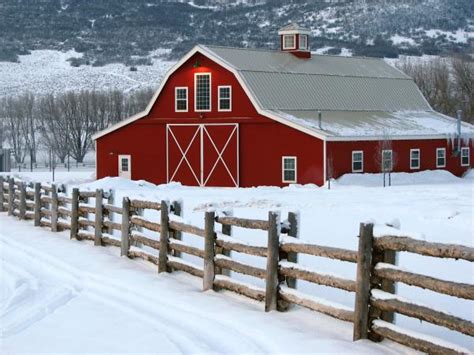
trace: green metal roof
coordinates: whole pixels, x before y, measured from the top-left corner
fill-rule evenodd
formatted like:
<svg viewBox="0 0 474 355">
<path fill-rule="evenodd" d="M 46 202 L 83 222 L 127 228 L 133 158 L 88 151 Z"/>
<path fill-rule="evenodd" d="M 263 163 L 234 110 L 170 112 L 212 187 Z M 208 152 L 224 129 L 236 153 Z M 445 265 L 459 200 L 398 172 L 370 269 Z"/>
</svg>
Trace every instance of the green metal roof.
<svg viewBox="0 0 474 355">
<path fill-rule="evenodd" d="M 212 46 L 203 47 L 237 70 L 251 92 L 262 108 L 270 110 L 297 110 L 384 111 L 424 111 L 432 110 L 412 79 L 388 64 L 382 59 L 317 55 L 313 55 L 311 59 L 298 58 L 291 54 L 279 51 L 257 50 L 242 49 Z"/>
</svg>

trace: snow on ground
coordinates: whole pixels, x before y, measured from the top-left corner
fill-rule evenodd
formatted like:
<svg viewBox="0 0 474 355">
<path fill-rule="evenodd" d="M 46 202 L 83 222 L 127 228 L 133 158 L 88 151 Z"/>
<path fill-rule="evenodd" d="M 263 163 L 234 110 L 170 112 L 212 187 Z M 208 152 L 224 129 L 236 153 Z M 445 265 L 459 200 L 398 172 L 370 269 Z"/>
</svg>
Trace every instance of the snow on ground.
<svg viewBox="0 0 474 355">
<path fill-rule="evenodd" d="M 117 178 L 109 178 L 81 184 L 81 188 L 94 188 L 115 189 L 117 205 L 124 196 L 158 201 L 165 199 L 184 201 L 184 219 L 196 225 L 203 226 L 203 211 L 210 207 L 220 210 L 232 208 L 235 216 L 266 219 L 269 210 L 280 210 L 284 220 L 288 211 L 300 210 L 301 214 L 300 239 L 314 243 L 356 250 L 359 222 L 373 221 L 380 225 L 386 223 L 395 224 L 402 231 L 426 240 L 474 245 L 474 206 L 474 183 L 472 171 L 466 178 L 457 178 L 444 170 L 404 174 L 392 174 L 393 187 L 382 188 L 382 177 L 378 174 L 349 174 L 333 182 L 330 190 L 312 185 L 295 185 L 284 188 L 268 187 L 234 189 L 230 188 L 207 188 L 185 187 L 176 183 L 158 186 L 142 181 L 133 181 Z M 407 253 L 399 253 L 399 265 L 405 269 L 449 280 L 474 284 L 474 267 L 468 262 L 419 256 Z M 474 321 L 472 302 L 441 295 L 409 286 L 398 285 L 398 294 L 402 297 L 440 309 Z M 403 316 L 397 316 L 396 324 L 413 331 L 418 331 L 474 350 L 472 338 Z M 355 265 L 345 262 L 300 255 L 299 265 L 326 273 L 334 273 L 355 280 Z M 316 297 L 322 298 L 353 308 L 354 294 L 301 281 L 298 285 L 298 290 Z M 234 228 L 233 237 L 257 245 L 266 245 L 266 233 L 257 231 L 250 231 Z M 264 259 L 233 253 L 232 257 L 261 267 L 265 266 Z M 185 242 L 202 247 L 202 239 L 184 235 Z M 233 275 L 242 281 L 251 282 L 257 286 L 263 286 L 262 282 L 248 277 Z M 147 212 L 145 217 L 156 220 L 159 216 L 157 212 Z M 187 261 L 201 265 L 199 259 L 188 257 Z M 156 238 L 157 234 L 149 233 L 150 238 Z M 75 178 L 71 186 L 80 182 Z M 321 317 L 312 313 L 310 317 Z"/>
<path fill-rule="evenodd" d="M 159 49 L 149 54 L 153 64 L 149 66 L 137 66 L 138 71 L 130 71 L 130 68 L 122 64 L 111 64 L 100 67 L 85 65 L 78 67 L 71 66 L 67 59 L 83 55 L 74 51 L 64 52 L 52 50 L 41 50 L 31 51 L 30 55 L 19 56 L 20 63 L 0 62 L 0 97 L 20 94 L 28 91 L 40 94 L 58 93 L 70 90 L 76 91 L 81 90 L 95 90 L 117 89 L 124 92 L 128 92 L 135 89 L 150 87 L 154 88 L 158 86 L 165 73 L 175 63 L 162 60 L 161 56 L 169 50 Z"/>
<path fill-rule="evenodd" d="M 116 248 L 98 248 L 87 242 L 70 241 L 67 232 L 53 234 L 46 229 L 33 227 L 31 223 L 16 221 L 2 213 L 0 217 L 1 274 L 0 293 L 0 350 L 1 354 L 26 353 L 213 353 L 316 353 L 410 353 L 406 349 L 389 342 L 378 344 L 367 341 L 351 342 L 352 329 L 350 324 L 302 309 L 297 309 L 287 313 L 263 313 L 263 305 L 229 293 L 201 292 L 202 280 L 180 273 L 157 275 L 156 267 L 144 262 L 120 258 Z"/>
</svg>

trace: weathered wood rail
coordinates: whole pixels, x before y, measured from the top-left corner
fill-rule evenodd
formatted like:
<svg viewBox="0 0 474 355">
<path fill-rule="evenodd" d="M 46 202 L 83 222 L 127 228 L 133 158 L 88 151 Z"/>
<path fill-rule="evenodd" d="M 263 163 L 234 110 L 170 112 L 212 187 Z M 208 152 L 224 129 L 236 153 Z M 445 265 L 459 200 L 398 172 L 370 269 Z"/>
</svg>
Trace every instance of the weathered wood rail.
<svg viewBox="0 0 474 355">
<path fill-rule="evenodd" d="M 470 300 L 474 300 L 474 285 L 441 279 L 408 271 L 395 265 L 396 253 L 403 251 L 425 256 L 440 258 L 461 259 L 471 262 L 474 260 L 474 248 L 455 244 L 436 243 L 418 240 L 405 236 L 396 236 L 386 235 L 374 237 L 373 224 L 361 224 L 358 256 L 359 260 L 356 290 L 356 320 L 354 328 L 354 340 L 363 339 L 370 339 L 376 341 L 386 338 L 421 351 L 432 353 L 465 353 L 457 348 L 448 346 L 442 342 L 433 341 L 422 335 L 415 335 L 405 329 L 392 325 L 394 313 L 400 314 L 443 327 L 470 336 L 474 336 L 474 323 L 470 321 L 413 301 L 396 296 L 394 283 L 398 282 L 430 290 L 442 294 Z"/>
<path fill-rule="evenodd" d="M 151 201 L 123 198 L 121 206 L 114 205 L 114 193 L 99 189 L 92 191 L 75 188 L 68 195 L 64 186 L 25 182 L 0 176 L 0 210 L 21 219 L 32 219 L 35 226 L 49 227 L 53 232 L 69 230 L 71 239 L 94 241 L 94 245 L 120 247 L 122 256 L 141 258 L 156 265 L 159 272 L 182 271 L 203 279 L 203 290 L 228 290 L 265 303 L 265 311 L 277 310 L 284 311 L 294 304 L 346 321 L 354 323 L 354 340 L 369 339 L 376 341 L 387 338 L 418 350 L 433 353 L 465 353 L 462 348 L 430 340 L 431 338 L 408 331 L 393 324 L 395 313 L 411 317 L 474 337 L 474 325 L 471 321 L 398 297 L 393 286 L 397 282 L 468 300 L 474 300 L 474 285 L 445 280 L 409 271 L 396 266 L 396 254 L 403 251 L 438 258 L 461 259 L 470 262 L 474 261 L 474 249 L 466 246 L 422 241 L 405 236 L 374 236 L 372 224 L 361 224 L 359 234 L 359 246 L 357 251 L 304 242 L 299 239 L 299 213 L 290 212 L 283 222 L 279 212 L 270 211 L 267 220 L 234 217 L 231 210 L 222 212 L 206 211 L 203 227 L 193 225 L 182 218 L 183 205 L 180 201 Z M 309 295 L 297 290 L 297 279 L 355 294 L 355 309 Z M 358 265 L 355 280 L 303 266 L 298 260 L 298 255 L 321 257 Z M 267 245 L 255 245 L 231 236 L 234 228 L 243 228 L 266 234 Z M 265 258 L 267 267 L 257 267 L 232 258 L 232 252 Z M 232 273 L 243 274 L 264 282 L 264 288 L 231 277 Z M 183 233 L 202 239 L 205 248 L 196 247 L 182 240 Z M 203 260 L 202 267 L 182 258 L 183 253 Z M 157 211 L 160 217 L 150 221 L 143 216 L 145 210 Z"/>
</svg>

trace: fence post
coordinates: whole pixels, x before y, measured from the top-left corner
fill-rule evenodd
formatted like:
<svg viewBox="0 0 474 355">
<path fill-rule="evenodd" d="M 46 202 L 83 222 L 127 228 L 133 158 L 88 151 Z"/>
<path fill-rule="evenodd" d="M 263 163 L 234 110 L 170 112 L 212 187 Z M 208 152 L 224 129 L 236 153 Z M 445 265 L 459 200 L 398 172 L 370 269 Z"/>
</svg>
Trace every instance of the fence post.
<svg viewBox="0 0 474 355">
<path fill-rule="evenodd" d="M 102 244 L 102 239 L 103 217 L 103 190 L 101 189 L 96 189 L 95 202 L 95 213 L 94 230 L 95 228 L 94 235 L 94 245 L 97 246 L 101 246 Z"/>
<path fill-rule="evenodd" d="M 130 247 L 130 201 L 128 197 L 124 197 L 122 201 L 122 213 L 121 236 L 121 256 L 128 256 Z"/>
<path fill-rule="evenodd" d="M 14 197 L 15 199 L 14 190 L 14 178 L 10 177 L 8 181 L 9 188 L 8 195 L 8 216 L 14 215 L 13 214 L 14 206 Z"/>
<path fill-rule="evenodd" d="M 0 212 L 3 212 L 4 210 L 4 205 L 3 205 L 5 200 L 4 197 L 5 190 L 4 187 L 4 177 L 2 176 L 0 176 Z"/>
<path fill-rule="evenodd" d="M 369 324 L 369 310 L 370 288 L 370 280 L 372 261 L 373 237 L 373 224 L 360 223 L 359 241 L 357 263 L 356 292 L 353 337 L 354 341 L 368 338 Z"/>
<path fill-rule="evenodd" d="M 36 182 L 34 186 L 34 226 L 40 226 L 41 214 L 41 204 L 42 206 L 41 199 L 41 183 Z"/>
<path fill-rule="evenodd" d="M 266 282 L 265 305 L 265 311 L 267 312 L 277 309 L 278 293 L 279 282 L 278 275 L 279 253 L 280 218 L 279 212 L 274 212 L 270 211 L 268 220 L 269 224 L 268 235 L 268 249 L 266 273 Z"/>
<path fill-rule="evenodd" d="M 71 216 L 71 224 L 70 235 L 70 239 L 77 239 L 78 230 L 79 230 L 78 226 L 79 214 L 79 190 L 78 188 L 74 188 L 72 189 Z"/>
<path fill-rule="evenodd" d="M 112 211 L 108 210 L 108 214 L 107 215 L 108 219 L 110 222 L 107 232 L 112 235 L 114 234 L 114 229 L 112 224 L 114 219 L 114 215 L 115 215 Z M 115 190 L 111 190 L 113 189 L 109 190 L 109 194 L 107 199 L 107 203 L 110 205 L 114 205 L 115 197 Z"/>
<path fill-rule="evenodd" d="M 160 273 L 168 271 L 167 264 L 169 244 L 169 202 L 163 200 L 161 203 L 161 210 L 160 208 L 161 213 L 160 220 L 160 246 L 159 253 L 158 272 Z"/>
<path fill-rule="evenodd" d="M 288 215 L 289 229 L 288 236 L 296 238 L 299 238 L 299 212 L 289 212 Z M 297 263 L 298 261 L 298 257 L 297 253 L 291 252 L 289 252 L 287 256 L 287 260 L 290 262 Z M 286 278 L 287 286 L 290 288 L 296 289 L 297 281 L 297 279 L 293 278 Z"/>
<path fill-rule="evenodd" d="M 58 230 L 57 222 L 58 220 L 58 197 L 57 186 L 54 184 L 52 184 L 52 188 L 51 199 L 52 200 L 51 207 L 51 231 L 53 232 L 57 232 Z"/>
<path fill-rule="evenodd" d="M 26 211 L 26 184 L 23 182 L 21 182 L 20 185 L 20 195 L 19 214 L 19 219 L 21 220 L 25 219 Z"/>
<path fill-rule="evenodd" d="M 231 251 L 226 249 L 225 248 L 216 246 L 215 249 L 215 253 L 217 254 L 221 254 L 230 257 L 231 255 Z M 222 224 L 221 233 L 225 235 L 231 236 L 232 234 L 232 226 L 230 225 Z M 216 267 L 215 269 L 216 274 L 221 274 L 226 276 L 230 276 L 230 270 L 226 269 L 223 269 L 219 267 Z M 228 217 L 233 216 L 233 212 L 230 208 L 229 210 L 223 211 L 224 216 Z"/>
<path fill-rule="evenodd" d="M 215 276 L 215 266 L 214 262 L 215 254 L 215 241 L 216 237 L 214 228 L 215 226 L 215 211 L 207 211 L 205 214 L 205 234 L 204 257 L 204 265 L 203 288 L 203 292 L 214 288 L 213 287 Z"/>
<path fill-rule="evenodd" d="M 172 207 L 173 213 L 174 215 L 182 217 L 183 213 L 182 202 L 181 200 L 177 201 L 173 201 L 172 203 Z M 170 230 L 171 237 L 177 240 L 182 240 L 182 232 L 173 230 L 173 231 Z M 181 257 L 181 253 L 179 251 L 173 250 L 173 256 L 177 257 Z"/>
</svg>

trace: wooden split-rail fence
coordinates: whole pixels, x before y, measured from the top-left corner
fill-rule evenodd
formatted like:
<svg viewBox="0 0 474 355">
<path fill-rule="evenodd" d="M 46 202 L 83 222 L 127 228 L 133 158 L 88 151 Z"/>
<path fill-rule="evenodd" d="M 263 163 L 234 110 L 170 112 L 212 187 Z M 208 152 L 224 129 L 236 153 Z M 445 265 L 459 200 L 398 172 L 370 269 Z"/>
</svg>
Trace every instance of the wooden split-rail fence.
<svg viewBox="0 0 474 355">
<path fill-rule="evenodd" d="M 0 210 L 20 219 L 33 219 L 35 226 L 49 227 L 53 232 L 69 230 L 71 239 L 90 240 L 100 247 L 109 245 L 121 248 L 121 255 L 131 258 L 142 258 L 157 265 L 159 273 L 178 270 L 203 278 L 203 290 L 228 290 L 265 303 L 265 311 L 277 310 L 285 312 L 293 303 L 354 324 L 354 340 L 365 339 L 380 341 L 385 338 L 424 352 L 450 354 L 469 353 L 467 350 L 426 335 L 415 333 L 394 324 L 395 313 L 424 321 L 474 337 L 474 324 L 470 321 L 397 296 L 395 286 L 397 282 L 429 290 L 441 294 L 474 301 L 474 285 L 444 280 L 412 272 L 396 266 L 397 252 L 408 252 L 438 258 L 460 259 L 474 262 L 474 248 L 454 244 L 434 243 L 401 236 L 386 235 L 374 237 L 373 224 L 360 223 L 358 251 L 305 243 L 298 239 L 299 215 L 291 211 L 283 222 L 279 212 L 269 211 L 267 220 L 246 219 L 233 216 L 231 212 L 217 213 L 213 211 L 204 212 L 204 228 L 187 223 L 182 217 L 182 204 L 178 201 L 153 202 L 124 197 L 120 206 L 115 205 L 112 191 L 83 191 L 76 188 L 68 195 L 64 186 L 25 182 L 0 176 Z M 357 264 L 356 280 L 324 273 L 301 266 L 298 262 L 299 253 Z M 296 289 L 296 280 L 302 280 L 355 293 L 355 308 L 351 309 L 306 294 Z M 265 231 L 268 237 L 266 246 L 253 245 L 232 237 L 232 229 L 237 227 Z M 232 258 L 231 251 L 266 258 L 266 268 L 252 266 Z M 254 277 L 265 281 L 265 289 L 232 278 L 229 271 Z M 204 249 L 190 245 L 182 240 L 182 233 L 204 239 Z M 151 221 L 144 218 L 144 210 L 160 211 L 160 220 Z M 182 253 L 203 259 L 203 268 L 182 258 Z M 150 238 L 142 230 L 159 233 L 159 239 Z M 121 223 L 114 222 L 113 214 L 121 215 Z"/>
</svg>

